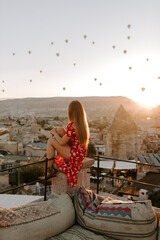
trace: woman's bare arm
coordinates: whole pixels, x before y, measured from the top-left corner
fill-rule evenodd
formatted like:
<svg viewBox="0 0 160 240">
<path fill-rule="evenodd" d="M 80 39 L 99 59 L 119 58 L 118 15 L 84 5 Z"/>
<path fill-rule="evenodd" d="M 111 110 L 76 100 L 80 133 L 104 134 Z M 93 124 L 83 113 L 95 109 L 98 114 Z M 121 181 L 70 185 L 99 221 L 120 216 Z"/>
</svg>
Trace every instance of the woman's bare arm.
<svg viewBox="0 0 160 240">
<path fill-rule="evenodd" d="M 63 146 L 67 144 L 70 139 L 71 138 L 66 135 L 63 135 L 63 137 L 60 137 L 58 134 L 55 129 L 52 129 L 50 133 L 52 134 L 59 144 Z"/>
</svg>

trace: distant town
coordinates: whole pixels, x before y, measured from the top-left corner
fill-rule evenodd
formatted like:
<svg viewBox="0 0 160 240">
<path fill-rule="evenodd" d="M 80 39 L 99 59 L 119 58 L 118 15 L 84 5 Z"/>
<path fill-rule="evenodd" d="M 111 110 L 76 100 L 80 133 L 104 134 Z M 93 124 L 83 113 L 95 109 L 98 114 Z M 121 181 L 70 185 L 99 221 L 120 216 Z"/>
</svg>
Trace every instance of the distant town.
<svg viewBox="0 0 160 240">
<path fill-rule="evenodd" d="M 159 113 L 152 115 L 148 115 L 146 114 L 142 117 L 141 113 L 134 113 L 128 112 L 124 106 L 120 104 L 116 111 L 111 114 L 97 114 L 98 110 L 97 108 L 89 115 L 88 119 L 90 131 L 90 142 L 88 148 L 88 156 L 95 155 L 104 156 L 108 157 L 108 161 L 102 162 L 101 169 L 103 169 L 105 174 L 109 173 L 113 176 L 117 176 L 122 178 L 121 182 L 119 179 L 115 180 L 101 177 L 100 182 L 100 189 L 105 192 L 115 192 L 122 196 L 131 195 L 135 198 L 139 196 L 139 191 L 141 188 L 151 192 L 158 190 L 155 188 L 149 188 L 146 186 L 133 186 L 133 184 L 124 183 L 123 178 L 126 177 L 131 180 L 148 179 L 152 179 L 147 183 L 160 184 L 160 117 Z M 0 170 L 2 170 L 16 166 L 21 166 L 27 163 L 37 161 L 46 153 L 47 140 L 51 137 L 50 130 L 53 128 L 66 127 L 68 121 L 67 116 L 56 115 L 43 117 L 30 115 L 20 116 L 15 116 L 7 114 L 7 116 L 0 116 Z M 0 191 L 2 191 L 16 185 L 26 183 L 28 175 L 24 170 L 20 173 L 15 170 L 8 171 L 0 172 Z M 90 176 L 91 187 L 94 189 L 96 184 L 96 176 Z M 38 177 L 45 173 L 39 169 L 34 167 L 34 171 L 36 172 Z M 28 188 L 19 190 L 19 194 L 28 194 Z M 115 159 L 130 160 L 132 164 L 126 162 L 115 162 Z M 36 185 L 29 190 L 32 194 L 36 194 Z M 146 166 L 139 164 L 133 164 L 134 163 L 150 164 L 152 166 Z M 93 167 L 93 172 L 96 168 L 96 162 Z M 94 118 L 94 111 L 96 111 L 96 115 Z"/>
</svg>

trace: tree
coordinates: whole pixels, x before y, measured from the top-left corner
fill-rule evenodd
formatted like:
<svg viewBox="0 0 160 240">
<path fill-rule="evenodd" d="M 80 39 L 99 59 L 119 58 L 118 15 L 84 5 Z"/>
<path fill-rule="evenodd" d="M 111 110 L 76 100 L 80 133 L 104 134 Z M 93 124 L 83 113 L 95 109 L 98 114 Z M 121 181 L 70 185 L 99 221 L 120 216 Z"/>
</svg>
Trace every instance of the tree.
<svg viewBox="0 0 160 240">
<path fill-rule="evenodd" d="M 21 183 L 27 183 L 38 180 L 38 179 L 40 176 L 44 176 L 44 163 L 43 165 L 41 164 L 37 165 L 36 163 L 36 165 L 32 165 L 27 167 L 23 167 L 20 172 L 20 175 Z"/>
<path fill-rule="evenodd" d="M 152 202 L 152 205 L 158 208 L 160 208 L 160 191 L 156 191 L 155 193 L 154 191 L 150 193 L 149 198 Z"/>
<path fill-rule="evenodd" d="M 93 143 L 89 142 L 88 148 L 87 157 L 88 155 L 92 155 L 96 154 L 96 150 Z"/>
<path fill-rule="evenodd" d="M 60 121 L 60 120 L 59 116 L 55 116 L 57 117 L 54 117 L 55 122 L 56 121 Z"/>
</svg>

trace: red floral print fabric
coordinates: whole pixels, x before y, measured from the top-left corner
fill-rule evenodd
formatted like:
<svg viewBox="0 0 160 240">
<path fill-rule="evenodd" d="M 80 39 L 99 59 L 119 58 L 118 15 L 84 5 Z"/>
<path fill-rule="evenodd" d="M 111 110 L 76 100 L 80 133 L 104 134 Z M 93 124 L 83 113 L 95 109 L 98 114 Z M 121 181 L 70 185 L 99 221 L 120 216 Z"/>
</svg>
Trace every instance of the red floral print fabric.
<svg viewBox="0 0 160 240">
<path fill-rule="evenodd" d="M 60 155 L 55 159 L 55 163 L 60 170 L 64 172 L 67 177 L 69 183 L 71 187 L 73 187 L 77 185 L 77 174 L 81 169 L 83 164 L 83 160 L 85 157 L 87 152 L 87 148 L 86 147 L 81 145 L 76 134 L 73 121 L 67 125 L 67 129 L 65 134 L 69 137 L 70 137 L 71 146 L 70 155 L 70 161 L 65 161 L 65 159 Z"/>
</svg>

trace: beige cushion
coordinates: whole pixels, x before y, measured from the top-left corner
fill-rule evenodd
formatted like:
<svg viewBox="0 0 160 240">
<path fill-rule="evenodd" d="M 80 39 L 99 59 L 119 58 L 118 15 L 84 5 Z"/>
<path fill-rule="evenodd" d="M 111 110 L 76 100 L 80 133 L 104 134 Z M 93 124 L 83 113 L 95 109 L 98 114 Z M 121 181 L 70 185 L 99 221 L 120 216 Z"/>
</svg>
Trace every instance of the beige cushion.
<svg viewBox="0 0 160 240">
<path fill-rule="evenodd" d="M 121 240 L 135 240 L 139 239 L 148 240 L 152 240 L 156 239 L 157 229 L 157 223 L 155 215 L 152 207 L 150 201 L 135 202 L 129 201 L 131 202 L 116 200 L 109 198 L 103 199 L 103 201 L 100 201 L 95 193 L 82 187 L 80 188 L 75 196 L 74 202 L 75 206 L 77 220 L 80 225 L 92 231 Z"/>
<path fill-rule="evenodd" d="M 58 195 L 47 201 L 33 203 L 23 206 L 17 208 L 9 209 L 1 209 L 0 216 L 0 240 L 44 240 L 62 232 L 71 226 L 75 223 L 75 213 L 74 209 L 73 204 L 70 198 L 67 194 L 62 194 L 58 196 Z"/>
<path fill-rule="evenodd" d="M 60 234 L 49 239 L 47 240 L 114 240 L 113 238 L 100 235 L 88 230 L 84 228 L 79 225 L 74 225 L 74 226 L 70 228 L 64 232 Z"/>
</svg>

